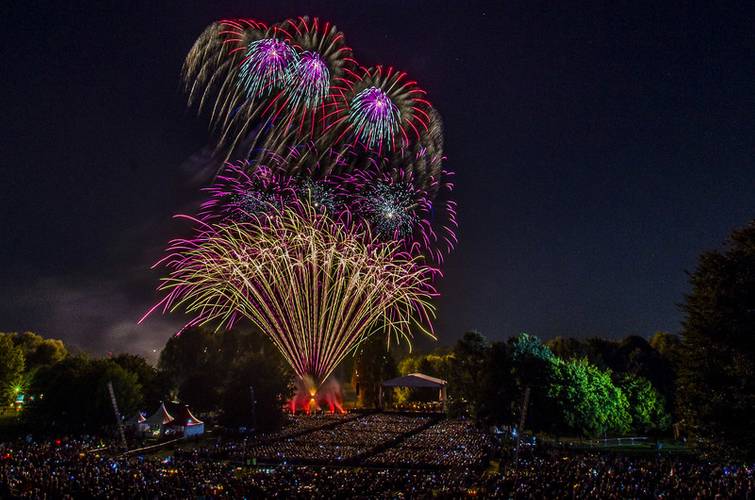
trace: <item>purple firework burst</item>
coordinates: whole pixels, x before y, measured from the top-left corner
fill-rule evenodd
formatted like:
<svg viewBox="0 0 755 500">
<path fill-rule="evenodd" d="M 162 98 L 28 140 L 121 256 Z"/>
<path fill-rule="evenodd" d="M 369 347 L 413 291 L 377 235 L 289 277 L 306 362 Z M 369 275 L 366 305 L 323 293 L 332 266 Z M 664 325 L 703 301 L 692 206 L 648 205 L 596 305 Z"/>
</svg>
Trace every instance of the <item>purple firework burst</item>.
<svg viewBox="0 0 755 500">
<path fill-rule="evenodd" d="M 289 95 L 289 105 L 296 108 L 301 104 L 310 109 L 315 108 L 323 103 L 330 90 L 330 73 L 326 63 L 318 53 L 308 51 L 302 53 L 294 65 L 287 84 L 287 91 Z"/>
<path fill-rule="evenodd" d="M 227 220 L 238 222 L 248 221 L 273 209 L 280 209 L 294 202 L 297 198 L 297 191 L 295 183 L 287 176 L 274 173 L 270 168 L 263 166 L 252 166 L 246 162 L 236 163 L 228 163 L 213 185 L 204 190 L 210 194 L 209 199 L 202 204 L 198 219 L 204 222 L 218 222 Z"/>
<path fill-rule="evenodd" d="M 377 87 L 370 87 L 356 94 L 351 102 L 349 120 L 354 129 L 359 140 L 370 148 L 376 148 L 385 143 L 391 143 L 399 127 L 400 111 L 387 94 Z"/>
<path fill-rule="evenodd" d="M 427 260 L 440 264 L 445 255 L 452 250 L 456 243 L 455 227 L 457 228 L 455 203 L 442 196 L 434 198 L 424 189 L 418 187 L 411 172 L 403 171 L 384 173 L 376 169 L 370 169 L 342 177 L 338 185 L 342 198 L 349 200 L 348 212 L 353 224 L 366 226 L 370 232 L 385 241 L 402 241 L 406 250 L 415 255 L 422 254 Z M 433 184 L 432 188 L 444 196 L 452 190 L 453 186 L 447 179 L 441 186 Z M 448 178 L 452 174 L 445 172 L 444 177 Z"/>
<path fill-rule="evenodd" d="M 248 96 L 253 97 L 269 94 L 272 90 L 282 88 L 288 80 L 293 67 L 298 59 L 298 54 L 289 44 L 284 41 L 273 38 L 266 38 L 249 43 L 246 55 L 242 61 L 239 76 L 240 82 L 246 90 Z"/>
</svg>

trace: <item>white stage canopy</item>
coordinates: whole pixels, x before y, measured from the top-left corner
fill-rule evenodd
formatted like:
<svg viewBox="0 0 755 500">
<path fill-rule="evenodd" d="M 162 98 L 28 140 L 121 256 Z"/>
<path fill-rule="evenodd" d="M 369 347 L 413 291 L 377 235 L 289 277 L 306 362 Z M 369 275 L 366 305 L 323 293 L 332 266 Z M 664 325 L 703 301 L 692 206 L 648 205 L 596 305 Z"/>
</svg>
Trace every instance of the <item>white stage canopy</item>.
<svg viewBox="0 0 755 500">
<path fill-rule="evenodd" d="M 422 388 L 435 388 L 442 389 L 447 385 L 447 381 L 419 373 L 414 373 L 408 375 L 384 381 L 382 384 L 385 387 L 399 387 Z"/>
</svg>

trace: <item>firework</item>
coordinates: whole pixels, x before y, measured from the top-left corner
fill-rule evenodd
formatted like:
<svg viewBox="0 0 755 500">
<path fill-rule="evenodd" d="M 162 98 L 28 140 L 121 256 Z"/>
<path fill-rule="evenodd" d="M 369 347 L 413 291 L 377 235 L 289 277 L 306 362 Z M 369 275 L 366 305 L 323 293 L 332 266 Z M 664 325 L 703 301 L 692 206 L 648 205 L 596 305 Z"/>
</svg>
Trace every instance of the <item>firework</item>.
<svg viewBox="0 0 755 500">
<path fill-rule="evenodd" d="M 335 189 L 328 180 L 314 180 L 309 177 L 305 177 L 300 181 L 299 192 L 299 199 L 304 203 L 308 204 L 317 211 L 327 213 L 332 219 L 336 220 L 341 219 L 339 209 L 343 209 L 342 203 L 337 194 Z"/>
<path fill-rule="evenodd" d="M 410 186 L 405 183 L 390 184 L 381 182 L 377 182 L 368 188 L 361 200 L 363 213 L 378 236 L 388 239 L 402 239 L 411 234 L 414 227 L 420 220 L 417 215 L 419 202 L 415 198 Z"/>
<path fill-rule="evenodd" d="M 322 112 L 316 108 L 324 105 L 326 101 L 333 99 L 332 93 L 339 94 L 346 90 L 347 78 L 355 78 L 354 69 L 357 65 L 350 48 L 345 45 L 343 33 L 339 32 L 335 26 L 328 22 L 321 22 L 316 18 L 301 17 L 295 20 L 288 20 L 281 24 L 281 30 L 287 34 L 288 40 L 298 51 L 301 57 L 287 91 L 289 95 L 289 106 L 297 110 L 302 104 L 306 109 L 300 111 L 303 116 L 307 111 Z"/>
<path fill-rule="evenodd" d="M 430 120 L 427 130 L 423 130 L 418 141 L 410 147 L 395 152 L 388 159 L 388 166 L 384 166 L 381 170 L 392 171 L 401 171 L 405 175 L 410 175 L 415 185 L 419 188 L 426 191 L 430 197 L 434 197 L 442 189 L 445 177 L 442 164 L 445 159 L 443 155 L 443 142 L 442 121 L 440 116 L 436 110 L 430 107 L 429 112 Z"/>
<path fill-rule="evenodd" d="M 436 294 L 432 284 L 433 270 L 400 250 L 395 243 L 373 244 L 369 235 L 356 233 L 303 205 L 298 209 L 289 208 L 254 217 L 254 221 L 220 225 L 204 225 L 195 239 L 175 241 L 168 250 L 168 256 L 161 262 L 172 271 L 159 288 L 167 294 L 150 312 L 160 308 L 164 311 L 182 309 L 195 318 L 188 325 L 214 323 L 219 328 L 232 325 L 241 317 L 246 317 L 273 341 L 300 378 L 308 376 L 321 384 L 344 357 L 372 334 L 381 331 L 390 339 L 410 341 L 414 328 L 432 336 L 433 307 L 430 301 Z"/>
<path fill-rule="evenodd" d="M 280 209 L 294 202 L 297 197 L 297 186 L 290 178 L 282 174 L 277 174 L 269 167 L 251 164 L 247 162 L 227 163 L 213 185 L 205 190 L 211 196 L 201 205 L 198 218 L 204 222 L 239 221 L 248 221 L 259 215 L 267 212 L 271 209 Z"/>
<path fill-rule="evenodd" d="M 350 104 L 349 117 L 349 122 L 354 129 L 357 137 L 370 148 L 377 148 L 383 143 L 391 143 L 398 128 L 398 123 L 400 119 L 400 112 L 387 94 L 380 89 L 374 86 L 363 90 L 353 97 Z"/>
<path fill-rule="evenodd" d="M 221 329 L 245 318 L 270 337 L 293 367 L 306 391 L 299 391 L 307 403 L 339 362 L 369 336 L 381 331 L 390 340 L 410 339 L 412 331 L 420 330 L 432 335 L 434 284 L 444 257 L 455 245 L 455 203 L 450 199 L 452 174 L 444 169 L 442 121 L 415 81 L 390 67 L 363 68 L 355 61 L 342 33 L 328 22 L 302 17 L 270 25 L 249 19 L 222 20 L 205 29 L 188 54 L 183 71 L 189 103 L 208 115 L 217 154 L 242 160 L 225 165 L 207 191 L 208 197 L 194 219 L 195 237 L 172 242 L 162 262 L 170 271 L 160 287 L 165 295 L 152 310 L 182 310 L 193 317 L 186 326 L 210 323 Z M 337 409 L 337 398 L 327 404 Z"/>
<path fill-rule="evenodd" d="M 455 231 L 457 226 L 455 202 L 447 198 L 453 189 L 450 172 L 443 172 L 443 183 L 439 186 L 433 183 L 430 191 L 421 188 L 415 180 L 411 172 L 400 170 L 384 172 L 378 169 L 369 169 L 340 177 L 336 184 L 341 199 L 348 200 L 348 221 L 357 226 L 368 227 L 370 232 L 383 241 L 399 241 L 408 253 L 422 255 L 426 261 L 440 264 L 457 243 Z"/>
<path fill-rule="evenodd" d="M 288 80 L 287 91 L 291 96 L 288 104 L 294 108 L 303 105 L 309 109 L 317 108 L 324 102 L 330 87 L 330 76 L 328 68 L 321 56 L 315 52 L 304 52 L 297 60 L 290 73 Z"/>
<path fill-rule="evenodd" d="M 422 133 L 428 130 L 431 118 L 429 113 L 430 103 L 424 97 L 426 92 L 418 87 L 415 81 L 408 80 L 406 74 L 391 67 L 387 68 L 378 66 L 370 69 L 361 69 L 362 73 L 356 81 L 350 82 L 348 90 L 344 92 L 342 98 L 334 101 L 333 110 L 327 117 L 333 117 L 329 127 L 340 131 L 337 140 L 349 137 L 353 142 L 361 144 L 367 149 L 382 155 L 384 148 L 393 151 L 409 147 L 420 139 Z"/>
<path fill-rule="evenodd" d="M 289 79 L 298 63 L 300 57 L 285 41 L 274 38 L 265 38 L 249 44 L 239 72 L 239 79 L 248 96 L 253 98 L 263 95 L 268 95 L 276 90 L 280 90 Z"/>
<path fill-rule="evenodd" d="M 246 97 L 237 84 L 239 69 L 249 46 L 266 37 L 269 32 L 268 26 L 258 21 L 249 19 L 234 19 L 218 21 L 209 26 L 196 41 L 186 58 L 183 68 L 183 78 L 190 106 L 196 103 L 200 112 L 210 107 L 211 111 L 210 119 L 213 126 L 219 126 L 227 122 L 234 110 L 244 103 Z"/>
</svg>

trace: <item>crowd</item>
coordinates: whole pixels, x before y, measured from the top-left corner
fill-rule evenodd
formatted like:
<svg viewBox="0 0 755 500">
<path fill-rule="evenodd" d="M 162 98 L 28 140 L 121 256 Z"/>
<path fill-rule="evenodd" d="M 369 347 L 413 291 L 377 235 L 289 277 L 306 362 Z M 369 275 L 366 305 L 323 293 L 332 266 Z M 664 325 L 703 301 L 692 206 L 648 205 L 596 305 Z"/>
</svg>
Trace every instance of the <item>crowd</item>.
<svg viewBox="0 0 755 500">
<path fill-rule="evenodd" d="M 569 452 L 561 450 L 554 450 L 546 455 L 533 457 L 506 465 L 501 475 L 491 475 L 479 484 L 489 495 L 523 499 L 548 498 L 590 498 L 599 499 L 622 498 L 655 499 L 678 498 L 706 498 L 715 499 L 732 498 L 755 499 L 755 482 L 753 475 L 755 468 L 751 465 L 729 467 L 677 457 L 660 456 L 644 458 L 602 453 Z"/>
<path fill-rule="evenodd" d="M 405 439 L 396 446 L 387 449 L 367 459 L 366 463 L 374 465 L 392 466 L 396 465 L 410 467 L 476 468 L 482 466 L 489 454 L 491 445 L 489 436 L 479 430 L 468 420 L 445 420 Z"/>
<path fill-rule="evenodd" d="M 523 499 L 548 498 L 755 498 L 754 467 L 744 465 L 729 467 L 675 457 L 651 456 L 646 458 L 555 449 L 526 456 L 517 463 L 504 459 L 498 474 L 484 469 L 490 441 L 469 422 L 456 420 L 435 422 L 427 417 L 383 414 L 338 419 L 337 425 L 313 425 L 307 433 L 281 434 L 263 444 L 252 439 L 217 440 L 194 443 L 165 456 L 165 452 L 146 456 L 113 454 L 91 439 L 0 444 L 0 498 L 192 498 L 196 497 L 361 498 L 408 498 L 480 496 Z M 310 457 L 312 465 L 295 465 L 284 459 L 297 446 L 301 457 Z M 333 449 L 345 457 L 360 457 L 348 466 L 337 465 Z M 284 452 L 271 464 L 262 464 L 263 446 L 269 454 Z"/>
<path fill-rule="evenodd" d="M 280 437 L 287 437 L 305 433 L 315 430 L 340 424 L 360 417 L 360 414 L 338 413 L 318 413 L 320 414 L 304 415 L 300 414 L 296 415 L 287 415 L 287 419 L 281 430 L 275 433 L 267 435 L 268 438 L 274 439 Z"/>
<path fill-rule="evenodd" d="M 243 466 L 232 461 L 219 459 L 219 448 L 198 447 L 166 457 L 154 456 L 113 456 L 97 450 L 91 442 L 69 440 L 62 442 L 6 446 L 0 454 L 0 498 L 151 498 L 240 497 L 315 498 L 327 497 L 348 498 L 395 498 L 403 495 L 424 496 L 434 492 L 442 496 L 459 497 L 475 484 L 475 476 L 469 471 L 456 471 L 451 473 L 405 469 L 386 469 L 355 467 L 271 465 Z"/>
<path fill-rule="evenodd" d="M 349 417 L 321 417 L 317 425 L 301 423 L 312 417 L 302 416 L 291 417 L 291 426 L 296 432 L 286 429 L 277 434 L 267 435 L 257 439 L 241 441 L 235 440 L 217 442 L 210 445 L 178 453 L 184 455 L 189 454 L 195 458 L 207 458 L 224 459 L 242 463 L 310 464 L 309 463 L 338 465 L 345 463 L 355 464 L 363 457 L 370 455 L 406 435 L 430 423 L 431 419 L 425 416 L 409 416 L 397 414 L 378 414 L 358 415 Z"/>
</svg>

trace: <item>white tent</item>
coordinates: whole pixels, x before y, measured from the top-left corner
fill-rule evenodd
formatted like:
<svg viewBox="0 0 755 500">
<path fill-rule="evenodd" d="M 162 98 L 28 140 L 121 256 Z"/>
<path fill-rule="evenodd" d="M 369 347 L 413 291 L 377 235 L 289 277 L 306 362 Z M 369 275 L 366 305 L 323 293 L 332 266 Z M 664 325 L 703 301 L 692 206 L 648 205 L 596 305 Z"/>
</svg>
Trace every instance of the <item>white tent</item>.
<svg viewBox="0 0 755 500">
<path fill-rule="evenodd" d="M 446 406 L 446 391 L 447 381 L 419 373 L 415 373 L 384 381 L 381 386 L 379 397 L 380 405 L 382 408 L 382 398 L 383 394 L 382 387 L 398 387 L 421 388 L 437 388 L 439 391 L 439 400 L 442 404 L 445 412 Z"/>
<path fill-rule="evenodd" d="M 145 433 L 149 430 L 149 424 L 146 423 L 146 419 L 143 414 L 139 412 L 139 413 L 124 421 L 124 425 L 138 435 L 141 435 Z"/>
<path fill-rule="evenodd" d="M 166 428 L 175 433 L 182 433 L 186 437 L 190 437 L 200 435 L 204 433 L 204 423 L 194 416 L 189 409 L 188 405 L 184 405 L 174 413 L 176 415 L 174 419 L 166 425 Z"/>
<path fill-rule="evenodd" d="M 168 413 L 164 403 L 161 403 L 159 408 L 149 417 L 142 423 L 147 425 L 150 432 L 154 435 L 158 435 L 162 434 L 165 425 L 166 425 L 175 419 Z"/>
</svg>

